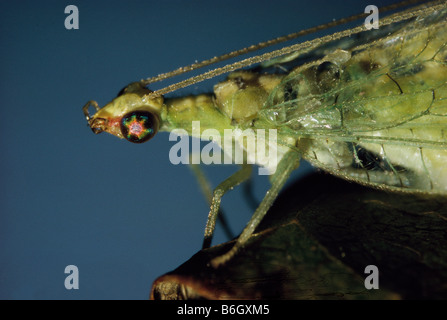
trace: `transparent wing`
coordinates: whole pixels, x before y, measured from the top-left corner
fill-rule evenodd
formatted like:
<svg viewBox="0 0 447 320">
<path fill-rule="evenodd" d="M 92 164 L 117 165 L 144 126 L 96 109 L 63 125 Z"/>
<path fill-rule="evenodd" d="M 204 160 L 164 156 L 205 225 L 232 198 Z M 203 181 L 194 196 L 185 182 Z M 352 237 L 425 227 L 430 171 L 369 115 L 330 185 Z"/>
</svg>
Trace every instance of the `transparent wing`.
<svg viewBox="0 0 447 320">
<path fill-rule="evenodd" d="M 410 21 L 393 26 L 386 32 L 377 33 L 375 37 L 367 32 L 362 36 L 369 37 L 368 41 L 358 41 L 359 45 L 347 47 L 344 41 L 342 49 L 331 43 L 331 52 L 318 61 L 298 67 L 290 73 L 269 97 L 261 116 L 288 135 L 299 138 L 298 146 L 304 157 L 317 166 L 347 179 L 379 187 L 435 193 L 447 193 L 447 133 L 447 10 L 443 9 L 429 15 L 416 18 Z"/>
</svg>

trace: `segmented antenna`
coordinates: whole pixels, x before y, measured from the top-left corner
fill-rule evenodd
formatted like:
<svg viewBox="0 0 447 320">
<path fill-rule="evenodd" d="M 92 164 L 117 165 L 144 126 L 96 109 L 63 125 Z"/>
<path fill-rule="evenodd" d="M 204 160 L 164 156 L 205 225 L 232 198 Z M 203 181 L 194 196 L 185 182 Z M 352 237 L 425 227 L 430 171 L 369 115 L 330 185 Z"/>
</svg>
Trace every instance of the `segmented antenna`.
<svg viewBox="0 0 447 320">
<path fill-rule="evenodd" d="M 335 40 L 351 35 L 365 31 L 365 26 L 361 26 L 335 33 L 334 34 L 290 46 L 260 55 L 255 56 L 218 68 L 209 71 L 165 87 L 156 91 L 151 94 L 153 96 L 159 96 L 197 83 L 232 71 L 258 63 L 299 50 L 307 49 L 311 49 L 319 44 Z M 370 13 L 361 13 L 297 32 L 254 45 L 206 60 L 183 67 L 140 81 L 140 83 L 144 86 L 167 79 L 216 63 L 223 61 L 265 48 L 274 45 L 341 25 L 366 17 Z M 409 19 L 424 13 L 437 10 L 439 6 L 442 6 L 442 0 L 424 4 L 421 9 L 413 8 L 406 12 L 400 12 L 380 20 L 380 25 L 383 26 L 393 23 Z M 394 4 L 378 9 L 381 13 L 423 2 L 423 0 L 408 0 Z"/>
</svg>

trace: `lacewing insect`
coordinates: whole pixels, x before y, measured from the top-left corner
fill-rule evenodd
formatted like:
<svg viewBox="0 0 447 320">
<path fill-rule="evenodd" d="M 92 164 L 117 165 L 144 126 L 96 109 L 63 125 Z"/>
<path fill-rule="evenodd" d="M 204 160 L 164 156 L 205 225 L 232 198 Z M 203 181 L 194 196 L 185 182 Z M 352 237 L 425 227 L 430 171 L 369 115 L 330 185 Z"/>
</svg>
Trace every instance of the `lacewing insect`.
<svg viewBox="0 0 447 320">
<path fill-rule="evenodd" d="M 205 231 L 204 247 L 210 244 L 222 196 L 235 186 L 250 178 L 251 163 L 259 165 L 270 173 L 271 187 L 234 245 L 229 252 L 210 261 L 216 267 L 230 259 L 253 233 L 293 170 L 297 169 L 301 158 L 329 173 L 360 184 L 393 192 L 399 192 L 447 195 L 447 6 L 445 2 L 434 2 L 420 5 L 380 19 L 379 30 L 368 28 L 363 25 L 239 61 L 199 75 L 154 92 L 146 88 L 150 83 L 170 77 L 276 43 L 298 37 L 307 32 L 300 32 L 215 58 L 129 85 L 114 99 L 101 109 L 95 101 L 89 101 L 83 108 L 88 124 L 94 133 L 106 132 L 135 143 L 146 142 L 159 131 L 178 132 L 216 141 L 230 158 L 236 147 L 244 151 L 245 160 L 240 169 L 217 187 L 213 192 L 210 211 Z M 214 93 L 164 99 L 164 94 L 230 71 L 227 80 L 214 85 Z M 260 138 L 260 130 L 273 130 L 276 139 Z M 307 33 L 352 20 L 352 17 L 309 30 Z M 228 131 L 250 133 L 247 135 L 231 135 L 230 144 L 225 136 Z M 248 136 L 256 140 L 256 148 L 249 148 Z M 258 68 L 232 71 L 259 63 Z M 405 2 L 386 8 L 391 10 L 409 3 Z M 268 161 L 266 154 L 275 154 L 274 161 Z M 97 112 L 91 116 L 88 109 L 93 106 Z"/>
</svg>

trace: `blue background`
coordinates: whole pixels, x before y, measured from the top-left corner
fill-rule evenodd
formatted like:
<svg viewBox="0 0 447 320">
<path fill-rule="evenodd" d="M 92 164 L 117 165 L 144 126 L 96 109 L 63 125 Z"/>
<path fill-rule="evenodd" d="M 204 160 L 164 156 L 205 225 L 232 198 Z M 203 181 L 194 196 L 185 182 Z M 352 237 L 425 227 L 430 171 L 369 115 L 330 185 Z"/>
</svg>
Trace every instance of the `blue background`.
<svg viewBox="0 0 447 320">
<path fill-rule="evenodd" d="M 0 39 L 2 49 L 0 55 L 1 140 L 0 215 L 0 299 L 147 299 L 153 281 L 159 276 L 177 267 L 200 249 L 208 208 L 188 167 L 183 165 L 175 166 L 169 162 L 168 154 L 173 142 L 168 142 L 168 134 L 162 133 L 144 145 L 131 144 L 106 134 L 94 135 L 86 125 L 81 108 L 89 99 L 97 100 L 101 106 L 108 102 L 128 83 L 279 36 L 363 11 L 370 1 L 296 1 L 230 1 L 0 1 Z M 223 207 L 234 231 L 239 233 L 250 217 L 251 210 L 244 200 L 242 192 L 236 188 L 223 198 Z M 80 290 L 66 290 L 64 286 L 66 265 L 76 265 L 80 272 Z M 65 30 L 65 6 L 75 4 L 80 12 L 80 30 Z M 214 186 L 235 170 L 235 166 L 217 166 L 205 168 Z M 183 90 L 179 94 L 211 91 L 215 79 Z M 267 177 L 255 177 L 255 192 L 259 200 L 267 189 Z M 226 241 L 225 237 L 218 226 L 214 243 Z M 304 164 L 295 178 L 310 168 Z M 378 7 L 390 1 L 374 1 Z"/>
</svg>

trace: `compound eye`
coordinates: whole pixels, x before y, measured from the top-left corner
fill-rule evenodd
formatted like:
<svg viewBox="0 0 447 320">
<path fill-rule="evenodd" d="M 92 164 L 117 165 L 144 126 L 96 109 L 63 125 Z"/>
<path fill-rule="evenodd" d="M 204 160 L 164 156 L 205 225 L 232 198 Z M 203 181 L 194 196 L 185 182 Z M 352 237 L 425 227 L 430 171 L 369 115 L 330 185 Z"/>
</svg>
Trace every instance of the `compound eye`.
<svg viewBox="0 0 447 320">
<path fill-rule="evenodd" d="M 142 143 L 147 141 L 153 137 L 157 133 L 159 126 L 159 122 L 157 117 L 150 112 L 146 111 L 133 111 L 123 116 L 120 123 L 121 132 L 126 140 L 135 143 Z"/>
</svg>

